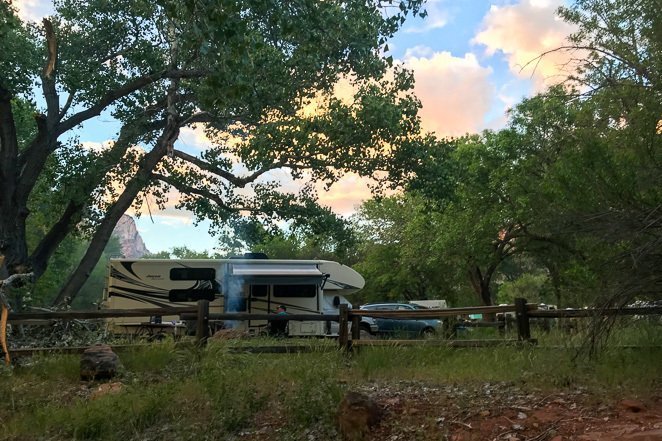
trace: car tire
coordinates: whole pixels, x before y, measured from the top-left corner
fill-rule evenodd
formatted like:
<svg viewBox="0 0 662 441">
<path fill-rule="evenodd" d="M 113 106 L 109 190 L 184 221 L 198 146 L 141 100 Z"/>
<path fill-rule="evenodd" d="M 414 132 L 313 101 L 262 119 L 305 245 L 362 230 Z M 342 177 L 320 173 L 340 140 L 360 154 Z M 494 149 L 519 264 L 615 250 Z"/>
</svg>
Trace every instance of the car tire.
<svg viewBox="0 0 662 441">
<path fill-rule="evenodd" d="M 421 337 L 425 339 L 430 339 L 435 337 L 436 336 L 436 332 L 435 329 L 428 327 L 429 328 L 424 328 L 421 332 Z"/>
</svg>

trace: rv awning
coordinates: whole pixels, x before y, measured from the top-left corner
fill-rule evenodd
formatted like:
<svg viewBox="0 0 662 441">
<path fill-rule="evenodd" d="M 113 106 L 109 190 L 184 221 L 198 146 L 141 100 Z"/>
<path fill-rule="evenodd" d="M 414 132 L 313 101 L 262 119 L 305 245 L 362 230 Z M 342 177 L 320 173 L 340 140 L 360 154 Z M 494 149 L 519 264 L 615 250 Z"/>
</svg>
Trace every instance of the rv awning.
<svg viewBox="0 0 662 441">
<path fill-rule="evenodd" d="M 315 264 L 250 264 L 243 263 L 239 264 L 231 264 L 231 276 L 240 279 L 245 283 L 260 284 L 321 284 L 325 277 Z"/>
</svg>

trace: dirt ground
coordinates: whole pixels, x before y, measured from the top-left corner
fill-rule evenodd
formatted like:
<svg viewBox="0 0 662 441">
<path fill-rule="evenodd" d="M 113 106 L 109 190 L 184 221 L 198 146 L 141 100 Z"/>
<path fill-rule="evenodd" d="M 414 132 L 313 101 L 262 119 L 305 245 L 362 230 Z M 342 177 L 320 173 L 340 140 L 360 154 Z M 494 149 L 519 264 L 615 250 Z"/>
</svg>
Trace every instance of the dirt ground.
<svg viewBox="0 0 662 441">
<path fill-rule="evenodd" d="M 580 388 L 551 393 L 535 390 L 526 392 L 515 384 L 491 383 L 472 386 L 460 385 L 433 386 L 420 382 L 401 382 L 385 384 L 369 384 L 355 390 L 373 399 L 382 411 L 380 423 L 366 432 L 363 438 L 350 437 L 346 440 L 381 441 L 399 441 L 422 440 L 455 441 L 662 441 L 662 390 L 653 391 L 645 398 L 635 396 L 603 399 Z M 252 441 L 272 439 L 279 431 L 279 418 L 262 414 L 255 422 L 254 428 L 240 434 L 239 439 Z M 329 439 L 329 433 L 322 434 L 311 429 L 299 434 L 298 439 L 312 441 Z M 332 438 L 341 439 L 340 434 Z"/>
<path fill-rule="evenodd" d="M 380 440 L 423 440 L 480 441 L 495 440 L 518 441 L 563 441 L 567 440 L 600 441 L 632 440 L 641 441 L 662 441 L 662 393 L 656 393 L 645 399 L 627 397 L 603 401 L 581 389 L 547 394 L 540 392 L 525 392 L 515 385 L 503 384 L 485 384 L 473 387 L 450 386 L 438 388 L 413 383 L 400 385 L 397 389 L 373 387 L 365 391 L 377 400 L 386 411 L 381 423 L 365 439 Z"/>
</svg>

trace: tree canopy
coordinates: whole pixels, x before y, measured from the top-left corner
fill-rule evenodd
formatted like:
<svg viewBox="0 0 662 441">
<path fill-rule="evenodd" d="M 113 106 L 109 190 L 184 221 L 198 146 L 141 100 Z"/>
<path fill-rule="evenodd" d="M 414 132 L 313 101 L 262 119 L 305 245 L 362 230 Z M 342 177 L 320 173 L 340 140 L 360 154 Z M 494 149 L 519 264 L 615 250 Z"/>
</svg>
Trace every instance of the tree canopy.
<svg viewBox="0 0 662 441">
<path fill-rule="evenodd" d="M 22 23 L 7 0 L 1 0 L 0 83 L 0 253 L 6 257 L 2 271 L 10 274 L 30 267 L 39 278 L 59 245 L 72 233 L 87 235 L 91 242 L 78 267 L 57 297 L 57 302 L 74 297 L 101 254 L 120 216 L 133 205 L 138 208 L 148 192 L 163 206 L 167 189 L 174 188 L 184 194 L 177 207 L 189 209 L 199 218 L 211 219 L 216 229 L 242 214 L 286 217 L 292 207 L 302 206 L 297 195 L 282 191 L 268 172 L 285 168 L 294 178 L 331 184 L 349 169 L 363 176 L 383 177 L 379 172 L 394 170 L 418 129 L 418 100 L 411 94 L 412 76 L 383 55 L 384 45 L 410 15 L 421 14 L 421 1 L 303 1 L 285 4 L 271 0 L 235 2 L 204 0 L 194 2 L 127 0 L 117 2 L 56 0 L 55 14 L 39 23 Z M 75 135 L 78 128 L 101 115 L 119 122 L 118 133 L 108 133 L 110 145 L 98 151 L 84 148 Z M 197 127 L 214 143 L 197 157 L 175 145 L 182 129 Z M 26 239 L 26 224 L 35 213 L 30 207 L 38 200 L 47 217 L 44 236 L 31 247 Z M 333 90 L 341 79 L 352 84 L 353 97 L 337 97 Z M 22 118 L 20 108 L 29 104 L 35 110 L 34 118 Z M 303 198 L 310 200 L 310 187 L 304 187 Z"/>
<path fill-rule="evenodd" d="M 592 303 L 621 306 L 637 298 L 662 299 L 662 280 L 659 269 L 662 262 L 662 96 L 660 88 L 661 21 L 655 1 L 633 1 L 581 0 L 559 10 L 560 16 L 578 28 L 566 45 L 555 50 L 570 53 L 579 69 L 563 83 L 516 105 L 510 112 L 506 128 L 449 140 L 437 140 L 420 152 L 404 198 L 366 204 L 362 212 L 376 229 L 389 232 L 391 241 L 369 239 L 363 267 L 396 277 L 384 286 L 416 286 L 405 278 L 414 276 L 417 268 L 425 267 L 428 275 L 445 274 L 436 291 L 452 296 L 464 295 L 463 304 L 476 301 L 457 290 L 470 287 L 483 305 L 512 297 L 512 292 L 536 289 L 533 297 L 576 307 Z M 408 297 L 407 288 L 397 288 L 395 294 L 384 291 L 384 295 Z M 396 275 L 405 268 L 406 275 Z"/>
</svg>

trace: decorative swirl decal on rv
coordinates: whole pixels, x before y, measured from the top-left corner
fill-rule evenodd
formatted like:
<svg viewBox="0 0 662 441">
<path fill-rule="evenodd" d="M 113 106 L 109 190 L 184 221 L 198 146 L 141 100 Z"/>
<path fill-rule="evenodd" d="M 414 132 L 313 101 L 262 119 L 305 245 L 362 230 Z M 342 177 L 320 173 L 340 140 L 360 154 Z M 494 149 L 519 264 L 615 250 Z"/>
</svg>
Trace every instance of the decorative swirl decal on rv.
<svg viewBox="0 0 662 441">
<path fill-rule="evenodd" d="M 121 272 L 117 268 L 113 267 L 111 270 L 111 280 L 114 279 L 121 282 L 134 286 L 138 286 L 151 289 L 157 292 L 163 292 L 167 293 L 167 290 L 162 289 L 155 286 L 151 284 L 146 283 L 139 278 L 135 273 L 131 272 L 135 277 L 135 278 Z"/>
<path fill-rule="evenodd" d="M 327 283 L 325 284 L 333 284 L 341 288 L 342 289 L 359 289 L 358 287 L 344 283 L 339 281 L 333 280 L 327 278 L 325 282 Z"/>
<path fill-rule="evenodd" d="M 143 303 L 154 305 L 160 307 L 167 307 L 172 305 L 166 298 L 165 301 L 159 301 L 160 297 L 153 296 L 148 294 L 137 294 L 125 292 L 111 291 L 110 294 L 111 295 L 136 301 Z"/>
</svg>

